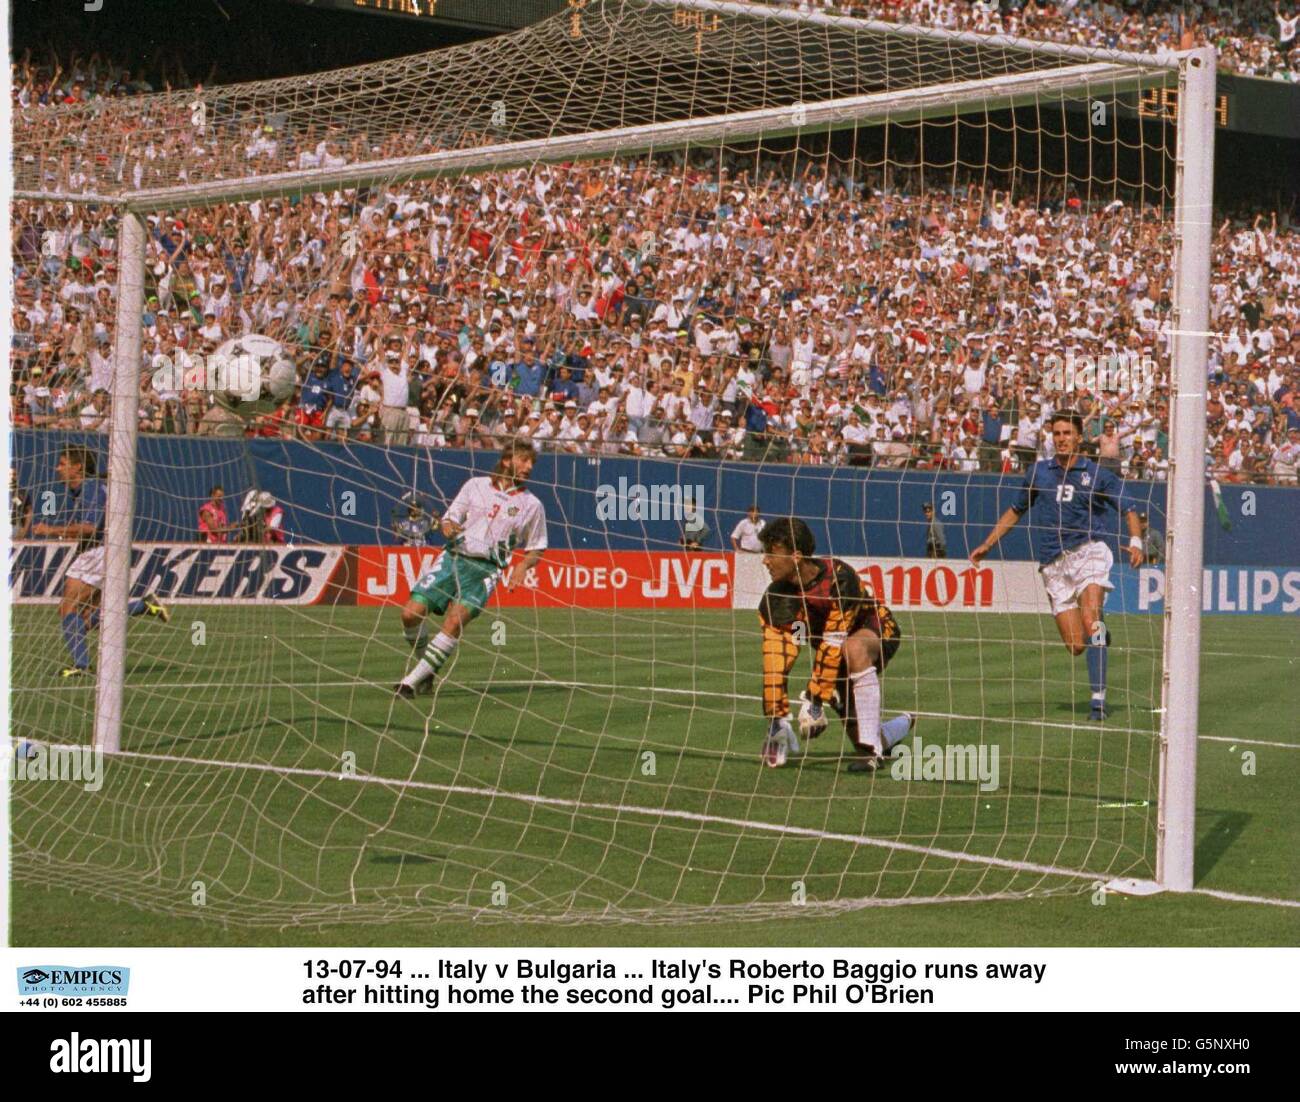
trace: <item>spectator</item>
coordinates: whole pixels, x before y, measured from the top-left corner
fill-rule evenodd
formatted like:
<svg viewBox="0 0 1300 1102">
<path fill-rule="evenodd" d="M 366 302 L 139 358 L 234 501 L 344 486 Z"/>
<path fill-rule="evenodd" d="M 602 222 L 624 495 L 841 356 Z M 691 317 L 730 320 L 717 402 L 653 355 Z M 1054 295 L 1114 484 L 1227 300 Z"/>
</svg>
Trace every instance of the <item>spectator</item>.
<svg viewBox="0 0 1300 1102">
<path fill-rule="evenodd" d="M 1277 446 L 1272 456 L 1272 471 L 1279 485 L 1297 486 L 1297 473 L 1300 468 L 1300 428 L 1292 427 L 1287 430 L 1286 439 Z"/>
<path fill-rule="evenodd" d="M 344 356 L 326 378 L 324 387 L 326 396 L 325 418 L 324 423 L 326 431 L 336 440 L 344 440 L 353 424 L 355 406 L 357 402 L 357 390 L 360 380 L 355 363 L 350 357 Z"/>
<path fill-rule="evenodd" d="M 1164 536 L 1160 531 L 1150 526 L 1147 514 L 1141 513 L 1139 517 L 1145 560 L 1148 565 L 1161 565 L 1164 561 Z"/>
<path fill-rule="evenodd" d="M 79 420 L 81 429 L 89 431 L 108 433 L 110 426 L 111 411 L 109 395 L 107 390 L 101 387 L 93 392 L 90 402 L 82 409 Z"/>
<path fill-rule="evenodd" d="M 330 402 L 328 383 L 330 360 L 328 353 L 323 352 L 314 359 L 311 372 L 301 386 L 296 421 L 302 439 L 310 441 L 319 439 L 325 427 L 326 410 Z"/>
<path fill-rule="evenodd" d="M 224 491 L 222 485 L 214 485 L 210 491 L 209 500 L 200 507 L 198 518 L 198 533 L 201 542 L 216 543 L 226 543 L 231 533 L 238 530 L 238 526 L 229 523 L 224 504 Z"/>
<path fill-rule="evenodd" d="M 240 543 L 286 543 L 287 535 L 283 527 L 283 511 L 269 492 L 250 490 L 245 496 L 241 512 Z"/>
<path fill-rule="evenodd" d="M 745 515 L 737 524 L 731 534 L 731 541 L 734 550 L 738 552 L 761 553 L 763 549 L 758 537 L 763 525 L 758 504 L 752 504 Z"/>
<path fill-rule="evenodd" d="M 380 375 L 381 397 L 380 418 L 384 444 L 388 446 L 403 446 L 408 442 L 410 422 L 407 404 L 409 397 L 408 371 L 399 351 L 391 348 L 384 353 L 383 369 Z"/>
<path fill-rule="evenodd" d="M 703 509 L 690 497 L 683 502 L 684 518 L 681 541 L 683 547 L 689 551 L 702 550 L 712 533 L 704 518 Z"/>
<path fill-rule="evenodd" d="M 10 482 L 11 541 L 27 539 L 31 529 L 33 509 L 30 497 L 19 485 L 17 468 L 11 467 Z"/>
<path fill-rule="evenodd" d="M 549 392 L 581 407 L 538 439 L 569 451 L 828 462 L 916 465 L 1008 471 L 1051 451 L 1042 417 L 1065 403 L 1085 408 L 1103 460 L 1133 477 L 1163 478 L 1171 323 L 1170 217 L 1119 197 L 1093 203 L 1031 176 L 1012 195 L 976 177 L 955 180 L 940 196 L 920 170 L 883 175 L 867 165 L 800 176 L 778 154 L 744 160 L 724 154 L 486 172 L 469 187 L 448 181 L 398 182 L 381 197 L 325 195 L 304 203 L 225 204 L 150 221 L 145 351 L 181 362 L 243 326 L 326 362 L 325 424 L 302 427 L 391 444 L 479 444 L 507 423 L 532 436 L 529 401 Z M 1300 348 L 1300 241 L 1288 219 L 1224 219 L 1214 237 L 1212 448 L 1230 478 L 1289 478 L 1285 430 L 1299 424 L 1293 367 Z M 111 212 L 15 203 L 15 249 L 26 274 L 15 280 L 14 349 L 16 367 L 15 422 L 45 428 L 81 422 L 83 397 L 112 377 L 111 281 L 99 266 L 115 227 Z M 191 393 L 141 395 L 144 427 L 225 436 L 283 432 L 279 412 L 250 424 Z M 1140 393 L 1132 386 L 1067 394 L 1044 376 L 1046 356 L 1144 356 L 1157 366 Z M 352 157 L 352 144 L 281 129 L 242 134 L 237 153 L 271 169 Z M 161 148 L 148 169 L 203 179 L 226 155 L 214 133 L 201 155 L 176 142 Z M 1011 23 L 1039 31 L 1055 19 L 1042 5 L 972 20 L 945 9 L 935 17 L 983 33 Z M 335 241 L 351 240 L 355 265 L 340 273 L 338 249 L 317 243 L 318 225 L 342 216 L 370 229 L 358 236 L 340 223 Z M 1061 25 L 1077 38 L 1081 24 L 1105 9 L 1081 3 Z M 314 367 L 298 397 L 306 418 L 318 410 Z M 350 409 L 337 391 L 346 357 L 356 369 Z M 572 197 L 574 217 L 554 214 L 555 187 Z M 483 209 L 483 187 L 521 199 Z M 703 206 L 714 212 L 705 226 L 676 214 Z M 1144 24 L 1136 18 L 1110 31 L 1131 39 Z M 718 179 L 731 197 L 715 206 Z M 620 412 L 628 425 L 610 437 Z"/>
<path fill-rule="evenodd" d="M 946 536 L 942 523 L 936 520 L 932 503 L 927 502 L 922 505 L 922 511 L 926 522 L 925 545 L 925 558 L 942 559 L 947 557 L 947 549 Z"/>
<path fill-rule="evenodd" d="M 246 425 L 242 417 L 220 401 L 215 401 L 203 412 L 197 428 L 198 435 L 222 438 L 239 438 L 245 434 Z"/>
</svg>

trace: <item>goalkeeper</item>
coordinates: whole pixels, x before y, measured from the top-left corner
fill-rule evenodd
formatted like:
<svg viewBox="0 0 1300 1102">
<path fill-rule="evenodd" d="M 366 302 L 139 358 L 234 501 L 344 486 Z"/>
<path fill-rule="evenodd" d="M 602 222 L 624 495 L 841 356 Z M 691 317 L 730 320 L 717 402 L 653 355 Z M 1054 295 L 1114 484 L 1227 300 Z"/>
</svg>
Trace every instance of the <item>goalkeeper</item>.
<svg viewBox="0 0 1300 1102">
<path fill-rule="evenodd" d="M 775 768 L 802 751 L 789 719 L 788 677 L 802 645 L 814 647 L 813 674 L 800 698 L 799 729 L 806 739 L 818 737 L 828 725 L 824 707 L 829 704 L 843 719 L 847 733 L 859 756 L 848 766 L 851 772 L 872 772 L 880 767 L 892 747 L 912 733 L 916 717 L 906 713 L 882 724 L 881 675 L 901 643 L 901 634 L 889 608 L 877 600 L 850 565 L 834 558 L 815 558 L 815 540 L 807 524 L 794 517 L 782 517 L 768 521 L 759 536 L 771 581 L 761 601 L 764 712 L 770 722 L 762 753 L 764 763 Z"/>
</svg>

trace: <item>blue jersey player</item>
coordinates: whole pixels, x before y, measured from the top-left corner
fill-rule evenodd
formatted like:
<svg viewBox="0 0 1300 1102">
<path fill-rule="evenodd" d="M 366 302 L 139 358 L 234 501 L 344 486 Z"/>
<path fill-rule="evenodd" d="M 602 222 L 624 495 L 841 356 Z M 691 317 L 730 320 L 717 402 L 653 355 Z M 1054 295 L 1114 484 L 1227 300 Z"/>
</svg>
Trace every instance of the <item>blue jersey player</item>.
<svg viewBox="0 0 1300 1102">
<path fill-rule="evenodd" d="M 57 509 L 51 521 L 33 525 L 32 533 L 34 537 L 76 541 L 76 554 L 65 575 L 59 612 L 63 636 L 71 661 L 59 674 L 65 679 L 88 676 L 90 663 L 87 633 L 98 625 L 98 605 L 104 577 L 104 555 L 103 540 L 107 490 L 104 482 L 95 477 L 95 455 L 88 447 L 73 445 L 63 448 L 56 465 L 56 473 L 64 488 L 57 498 Z M 171 613 L 150 593 L 143 598 L 132 600 L 127 608 L 131 616 L 150 615 L 167 623 Z"/>
<path fill-rule="evenodd" d="M 1001 516 L 987 539 L 970 554 L 975 565 L 1031 510 L 1031 541 L 1061 638 L 1072 655 L 1086 654 L 1092 695 L 1090 715 L 1093 720 L 1105 720 L 1106 658 L 1111 636 L 1103 621 L 1104 594 L 1113 587 L 1109 577 L 1114 559 L 1109 543 L 1117 528 L 1118 513 L 1124 513 L 1130 535 L 1129 560 L 1136 569 L 1144 560 L 1140 514 L 1130 505 L 1119 477 L 1079 453 L 1083 439 L 1082 417 L 1073 411 L 1058 411 L 1050 423 L 1056 457 L 1036 462 L 1028 472 L 1018 500 Z"/>
</svg>

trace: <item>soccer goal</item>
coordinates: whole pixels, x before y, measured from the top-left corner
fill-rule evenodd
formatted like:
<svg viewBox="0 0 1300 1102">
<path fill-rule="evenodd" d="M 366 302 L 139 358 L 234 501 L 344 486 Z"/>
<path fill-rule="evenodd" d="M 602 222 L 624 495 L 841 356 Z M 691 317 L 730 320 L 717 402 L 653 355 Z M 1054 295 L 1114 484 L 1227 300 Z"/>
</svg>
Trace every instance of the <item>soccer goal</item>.
<svg viewBox="0 0 1300 1102">
<path fill-rule="evenodd" d="M 107 477 L 98 606 L 64 607 L 89 535 L 20 539 L 14 563 L 12 732 L 30 755 L 90 745 L 104 754 L 98 785 L 13 790 L 14 880 L 71 887 L 156 912 L 247 926 L 473 919 L 530 922 L 678 922 L 1089 890 L 1099 882 L 1192 888 L 1214 89 L 1213 50 L 1152 57 L 708 0 L 592 0 L 512 35 L 338 72 L 15 115 L 16 241 L 68 223 L 86 241 L 81 355 L 110 392 L 91 413 L 51 417 L 14 435 L 19 484 L 56 527 L 82 484 Z M 900 636 L 879 679 L 884 717 L 913 716 L 889 758 L 864 772 L 827 696 L 828 730 L 770 769 L 759 756 L 771 721 L 759 610 L 770 578 L 741 523 L 754 505 L 761 520 L 793 516 L 890 611 Z M 1063 645 L 1034 552 L 1052 521 L 1033 511 L 977 564 L 969 561 L 1050 447 L 1050 416 L 1108 391 L 1167 412 L 1138 430 L 1168 442 L 1168 482 L 1129 479 L 1099 541 L 1115 555 L 1103 636 Z M 496 471 L 503 445 L 524 436 L 537 452 L 526 486 L 545 512 L 546 553 L 516 576 L 456 576 L 485 592 L 427 692 L 407 698 L 393 687 L 446 631 L 435 599 L 422 625 L 402 620 L 415 591 L 434 590 L 461 488 Z M 1129 514 L 1165 534 L 1160 566 L 1128 567 Z M 795 631 L 787 697 L 792 726 L 816 656 Z M 115 319 L 97 328 L 92 304 L 115 264 Z M 95 658 L 88 674 L 59 677 L 77 637 Z M 1104 720 L 1090 717 L 1097 677 L 1089 647 L 1103 654 Z M 1133 270 L 1128 252 L 1156 245 L 1160 270 Z M 36 280 L 63 274 L 38 251 L 28 267 Z M 1139 278 L 1150 307 L 1125 292 Z"/>
</svg>

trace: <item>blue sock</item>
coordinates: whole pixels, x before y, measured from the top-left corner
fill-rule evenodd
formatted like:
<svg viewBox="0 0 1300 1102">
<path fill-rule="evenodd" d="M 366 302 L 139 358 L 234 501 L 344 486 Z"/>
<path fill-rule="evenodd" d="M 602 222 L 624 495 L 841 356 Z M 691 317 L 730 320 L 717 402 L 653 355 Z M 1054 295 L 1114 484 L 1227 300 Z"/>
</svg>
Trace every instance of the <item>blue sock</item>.
<svg viewBox="0 0 1300 1102">
<path fill-rule="evenodd" d="M 1107 656 L 1110 639 L 1109 631 L 1103 625 L 1104 641 L 1099 645 L 1095 645 L 1090 641 L 1086 651 L 1086 658 L 1092 695 L 1094 700 L 1104 700 L 1106 689 Z"/>
<path fill-rule="evenodd" d="M 142 599 L 134 599 L 128 602 L 128 615 L 132 617 L 138 616 L 144 614 L 148 608 Z"/>
<path fill-rule="evenodd" d="M 910 731 L 911 723 L 908 716 L 902 715 L 887 721 L 881 725 L 881 732 L 884 746 L 886 753 L 905 738 Z"/>
<path fill-rule="evenodd" d="M 72 661 L 73 666 L 84 669 L 89 668 L 89 657 L 86 641 L 86 632 L 85 625 L 79 612 L 72 612 L 65 615 L 62 619 L 62 630 L 65 643 Z"/>
</svg>

